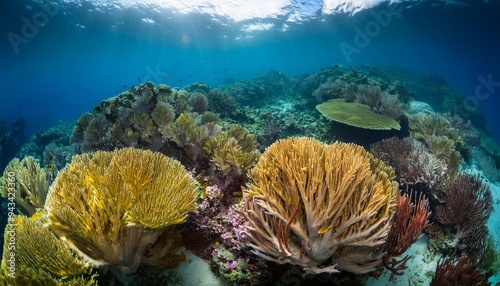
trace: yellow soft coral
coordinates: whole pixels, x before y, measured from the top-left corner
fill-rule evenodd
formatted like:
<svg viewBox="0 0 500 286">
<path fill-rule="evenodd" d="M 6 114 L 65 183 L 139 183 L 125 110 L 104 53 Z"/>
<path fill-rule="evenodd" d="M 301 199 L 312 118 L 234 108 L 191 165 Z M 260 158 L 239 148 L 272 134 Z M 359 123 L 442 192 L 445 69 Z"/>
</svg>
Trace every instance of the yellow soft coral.
<svg viewBox="0 0 500 286">
<path fill-rule="evenodd" d="M 340 269 L 356 273 L 363 273 L 371 271 L 380 263 L 383 253 L 379 251 L 387 236 L 390 222 L 395 210 L 397 183 L 393 181 L 394 172 L 359 146 L 351 144 L 337 143 L 328 146 L 312 138 L 294 138 L 278 141 L 267 149 L 249 175 L 250 182 L 245 192 L 244 204 L 246 209 L 245 214 L 249 221 L 249 234 L 254 252 L 259 256 L 271 261 L 300 265 L 310 273 L 335 272 Z"/>
<path fill-rule="evenodd" d="M 47 223 L 47 216 L 41 212 L 37 212 L 33 217 L 29 218 L 21 215 L 13 217 L 10 224 L 6 226 L 3 257 L 0 274 L 7 285 L 95 285 L 95 282 L 90 274 L 92 269 L 91 266 L 71 252 L 65 243 L 57 238 L 48 228 L 43 225 Z"/>
<path fill-rule="evenodd" d="M 10 193 L 15 194 L 15 203 L 22 208 L 21 211 L 27 215 L 31 215 L 35 213 L 37 208 L 43 208 L 50 185 L 50 172 L 44 169 L 43 170 L 31 155 L 21 160 L 14 158 L 7 166 L 2 177 L 0 179 L 0 192 L 2 196 L 9 199 L 13 196 L 8 194 Z"/>
<path fill-rule="evenodd" d="M 220 132 L 215 136 L 209 138 L 205 144 L 204 149 L 211 157 L 212 163 L 226 175 L 241 175 L 246 173 L 257 161 L 260 155 L 257 149 L 257 143 L 254 135 L 249 134 L 248 131 L 241 126 L 236 124 L 229 126 L 229 130 Z"/>
<path fill-rule="evenodd" d="M 110 265 L 118 274 L 135 273 L 147 252 L 149 261 L 161 261 L 161 257 L 151 257 L 169 254 L 171 251 L 159 251 L 150 254 L 150 249 L 166 244 L 161 239 L 162 235 L 169 226 L 182 223 L 189 212 L 195 210 L 198 191 L 198 185 L 179 162 L 161 154 L 132 148 L 127 148 L 111 152 L 99 152 L 73 157 L 71 164 L 59 173 L 51 189 L 46 206 L 48 212 L 50 229 L 62 238 L 76 251 L 88 261 L 96 265 Z"/>
</svg>

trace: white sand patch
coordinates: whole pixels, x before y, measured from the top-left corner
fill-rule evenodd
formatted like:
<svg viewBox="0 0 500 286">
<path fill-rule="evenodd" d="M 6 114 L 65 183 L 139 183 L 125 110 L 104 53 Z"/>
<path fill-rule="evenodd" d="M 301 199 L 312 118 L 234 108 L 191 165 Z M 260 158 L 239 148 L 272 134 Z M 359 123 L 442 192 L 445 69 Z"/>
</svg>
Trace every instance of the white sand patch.
<svg viewBox="0 0 500 286">
<path fill-rule="evenodd" d="M 410 257 L 406 264 L 407 268 L 401 276 L 396 276 L 390 281 L 391 272 L 387 270 L 384 270 L 379 278 L 370 278 L 366 281 L 366 285 L 375 286 L 389 286 L 412 285 L 429 285 L 435 272 L 437 261 L 439 257 L 429 261 L 424 259 L 427 248 L 427 244 L 428 240 L 426 235 L 422 235 L 416 243 L 415 243 L 404 253 L 402 257 L 409 255 Z"/>
<path fill-rule="evenodd" d="M 219 278 L 214 275 L 211 271 L 209 266 L 206 261 L 193 254 L 189 251 L 186 251 L 187 261 L 183 263 L 175 270 L 182 279 L 182 281 L 168 285 L 181 286 L 222 286 L 227 285 Z"/>
</svg>

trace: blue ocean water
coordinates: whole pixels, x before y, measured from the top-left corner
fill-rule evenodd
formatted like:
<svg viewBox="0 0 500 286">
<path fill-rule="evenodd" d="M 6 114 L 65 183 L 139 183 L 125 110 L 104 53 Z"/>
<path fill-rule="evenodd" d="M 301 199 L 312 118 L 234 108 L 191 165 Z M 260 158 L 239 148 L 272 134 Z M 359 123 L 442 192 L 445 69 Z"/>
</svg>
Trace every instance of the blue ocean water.
<svg viewBox="0 0 500 286">
<path fill-rule="evenodd" d="M 246 8 L 238 8 L 238 1 L 209 5 L 201 1 L 190 4 L 179 4 L 173 1 L 3 1 L 1 5 L 0 78 L 0 116 L 8 121 L 20 116 L 25 118 L 27 136 L 52 126 L 60 120 L 75 120 L 84 112 L 90 110 L 102 100 L 139 83 L 138 78 L 180 87 L 196 82 L 216 86 L 228 78 L 245 79 L 255 74 L 273 69 L 288 74 L 302 74 L 335 64 L 396 66 L 442 77 L 471 100 L 466 103 L 469 108 L 482 108 L 494 138 L 500 142 L 500 128 L 497 123 L 497 110 L 500 105 L 500 58 L 498 51 L 500 44 L 499 2 L 495 1 L 479 1 L 450 3 L 430 1 L 421 3 L 417 1 L 403 2 L 390 9 L 384 1 L 377 5 L 371 1 L 336 6 L 318 1 L 280 1 L 270 7 L 257 3 Z"/>
<path fill-rule="evenodd" d="M 313 74 L 322 68 L 340 65 L 354 68 L 368 66 L 403 68 L 445 81 L 463 95 L 463 100 L 456 110 L 465 119 L 479 109 L 484 114 L 487 133 L 500 144 L 500 127 L 498 123 L 500 98 L 500 1 L 293 1 L 181 1 L 135 1 L 131 0 L 99 1 L 40 1 L 10 0 L 0 2 L 0 119 L 5 121 L 7 129 L 21 117 L 25 123 L 19 145 L 38 132 L 46 130 L 61 121 L 75 121 L 84 113 L 90 111 L 102 101 L 148 81 L 180 88 L 198 82 L 213 87 L 248 79 L 258 74 L 276 71 L 289 75 Z"/>
</svg>

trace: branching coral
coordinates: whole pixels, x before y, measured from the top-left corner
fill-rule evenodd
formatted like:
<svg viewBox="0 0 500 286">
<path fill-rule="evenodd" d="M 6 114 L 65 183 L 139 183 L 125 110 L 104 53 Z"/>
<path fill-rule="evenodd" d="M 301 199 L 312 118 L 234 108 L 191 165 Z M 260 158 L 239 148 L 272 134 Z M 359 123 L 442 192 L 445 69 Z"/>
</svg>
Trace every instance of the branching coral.
<svg viewBox="0 0 500 286">
<path fill-rule="evenodd" d="M 1 275 L 9 285 L 96 285 L 93 275 L 91 275 L 92 267 L 70 251 L 66 244 L 44 226 L 47 222 L 47 216 L 40 211 L 30 218 L 21 215 L 12 217 L 12 223 L 8 224 L 5 233 L 5 241 L 2 264 L 2 271 Z"/>
<path fill-rule="evenodd" d="M 417 241 L 423 230 L 427 225 L 430 214 L 429 207 L 429 202 L 423 196 L 416 199 L 417 203 L 416 206 L 412 201 L 414 193 L 412 191 L 410 194 L 398 195 L 397 204 L 397 210 L 392 223 L 386 245 L 387 252 L 383 260 L 384 266 L 392 272 L 391 278 L 395 275 L 401 275 L 403 270 L 407 268 L 406 263 L 410 257 L 406 256 L 399 260 L 393 257 L 401 256 L 411 245 Z"/>
<path fill-rule="evenodd" d="M 431 282 L 430 286 L 453 285 L 482 286 L 488 285 L 487 280 L 482 274 L 480 269 L 476 268 L 473 263 L 470 262 L 467 256 L 463 256 L 458 258 L 452 256 L 445 259 L 443 258 L 438 262 L 435 275 Z"/>
<path fill-rule="evenodd" d="M 457 239 L 461 239 L 467 236 L 476 226 L 485 224 L 493 209 L 492 196 L 488 186 L 484 184 L 479 178 L 471 175 L 460 175 L 457 179 L 450 184 L 445 191 L 446 193 L 446 204 L 438 206 L 436 210 L 436 217 L 440 223 L 454 226 L 456 231 L 455 235 Z"/>
<path fill-rule="evenodd" d="M 395 209 L 397 186 L 392 168 L 388 167 L 357 145 L 338 143 L 325 145 L 314 139 L 304 137 L 281 140 L 270 146 L 250 173 L 250 182 L 244 193 L 247 200 L 245 204 L 245 213 L 249 222 L 249 235 L 254 253 L 262 258 L 280 263 L 289 263 L 299 265 L 310 273 L 336 272 L 340 269 L 355 273 L 372 272 L 381 261 L 382 255 L 381 248 L 387 238 L 388 232 Z"/>
<path fill-rule="evenodd" d="M 189 212 L 195 210 L 197 195 L 197 184 L 180 163 L 159 153 L 130 148 L 110 152 L 100 151 L 73 157 L 71 164 L 59 173 L 52 187 L 46 204 L 50 229 L 68 243 L 72 249 L 94 265 L 109 265 L 112 270 L 119 274 L 134 273 L 142 262 L 154 264 L 155 261 L 163 261 L 164 255 L 173 255 L 172 251 L 160 251 L 158 246 L 170 244 L 164 242 L 162 234 L 169 227 L 183 222 Z"/>
<path fill-rule="evenodd" d="M 16 158 L 11 161 L 6 168 L 3 175 L 0 179 L 0 192 L 3 197 L 15 200 L 15 203 L 21 207 L 21 212 L 30 215 L 34 214 L 37 208 L 43 208 L 50 185 L 50 171 L 41 168 L 39 164 L 35 161 L 34 157 L 28 156 L 21 160 Z"/>
<path fill-rule="evenodd" d="M 401 140 L 394 137 L 379 141 L 371 146 L 370 151 L 372 154 L 394 168 L 396 177 L 400 184 L 410 188 L 417 187 L 422 190 L 435 199 L 442 202 L 444 201 L 444 194 L 442 190 L 449 180 L 449 172 L 446 164 L 428 151 L 426 147 L 421 143 L 414 139 L 408 138 Z"/>
</svg>

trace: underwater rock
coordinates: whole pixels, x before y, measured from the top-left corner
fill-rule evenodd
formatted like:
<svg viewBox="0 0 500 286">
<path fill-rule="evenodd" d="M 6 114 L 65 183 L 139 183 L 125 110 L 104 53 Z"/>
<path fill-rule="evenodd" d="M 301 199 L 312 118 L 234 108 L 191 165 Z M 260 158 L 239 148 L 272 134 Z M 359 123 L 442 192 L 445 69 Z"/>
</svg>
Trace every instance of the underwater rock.
<svg viewBox="0 0 500 286">
<path fill-rule="evenodd" d="M 429 114 L 434 113 L 434 111 L 432 107 L 428 104 L 426 102 L 418 101 L 414 101 L 410 102 L 410 115 L 411 115 L 419 113 Z"/>
</svg>

